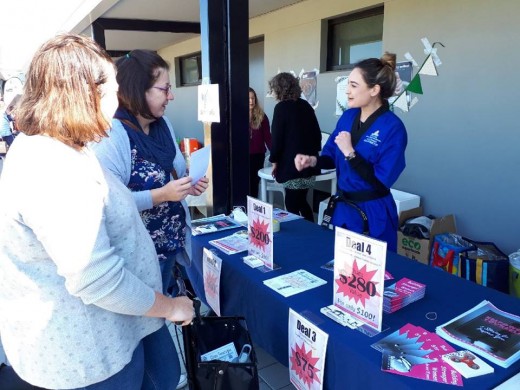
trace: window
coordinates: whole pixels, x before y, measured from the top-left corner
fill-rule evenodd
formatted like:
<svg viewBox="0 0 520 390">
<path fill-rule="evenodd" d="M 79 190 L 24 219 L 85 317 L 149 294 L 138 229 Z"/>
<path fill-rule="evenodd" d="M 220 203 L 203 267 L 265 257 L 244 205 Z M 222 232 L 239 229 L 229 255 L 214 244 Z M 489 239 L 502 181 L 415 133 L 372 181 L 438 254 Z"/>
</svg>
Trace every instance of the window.
<svg viewBox="0 0 520 390">
<path fill-rule="evenodd" d="M 178 61 L 180 70 L 180 85 L 185 86 L 196 85 L 201 84 L 202 76 L 201 53 L 198 53 L 183 57 L 180 57 Z"/>
<path fill-rule="evenodd" d="M 384 7 L 376 8 L 334 19 L 328 21 L 327 69 L 332 70 L 351 69 L 355 63 L 363 59 L 373 57 L 379 58 L 382 54 L 383 20 L 384 16 Z"/>
</svg>

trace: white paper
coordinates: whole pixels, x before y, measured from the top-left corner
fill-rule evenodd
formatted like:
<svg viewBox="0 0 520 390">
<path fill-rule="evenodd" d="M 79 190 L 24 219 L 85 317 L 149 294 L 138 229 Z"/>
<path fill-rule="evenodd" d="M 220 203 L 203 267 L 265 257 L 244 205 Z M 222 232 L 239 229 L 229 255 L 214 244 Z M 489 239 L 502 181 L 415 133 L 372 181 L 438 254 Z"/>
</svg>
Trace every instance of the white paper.
<svg viewBox="0 0 520 390">
<path fill-rule="evenodd" d="M 219 91 L 219 84 L 203 84 L 198 86 L 198 120 L 204 122 L 211 122 L 220 123 Z"/>
<path fill-rule="evenodd" d="M 247 230 L 243 230 L 235 233 L 229 236 L 214 240 L 210 240 L 209 243 L 222 251 L 227 254 L 231 255 L 245 251 L 247 251 L 249 246 L 248 239 L 248 234 Z"/>
<path fill-rule="evenodd" d="M 238 354 L 235 347 L 233 342 L 230 343 L 211 351 L 201 355 L 201 361 L 204 362 L 213 360 L 217 360 L 231 362 L 236 358 L 238 358 Z"/>
<path fill-rule="evenodd" d="M 346 109 L 348 108 L 348 102 L 346 93 L 348 86 L 348 76 L 341 76 L 336 79 L 337 87 L 336 96 L 336 100 L 335 115 L 340 116 L 344 113 L 343 108 Z"/>
<path fill-rule="evenodd" d="M 260 259 L 259 259 L 252 255 L 250 255 L 243 257 L 243 259 L 244 263 L 253 268 L 256 268 L 264 265 L 264 262 Z"/>
<path fill-rule="evenodd" d="M 192 153 L 190 157 L 190 169 L 189 174 L 192 179 L 192 186 L 205 176 L 209 165 L 209 160 L 210 156 L 211 148 L 210 146 L 206 146 Z"/>
<path fill-rule="evenodd" d="M 494 368 L 485 362 L 473 353 L 467 350 L 462 350 L 442 355 L 442 359 L 466 378 L 470 378 L 478 376 L 483 375 L 489 374 L 494 372 Z"/>
<path fill-rule="evenodd" d="M 203 276 L 205 296 L 208 304 L 219 317 L 220 315 L 220 284 L 222 264 L 222 260 L 212 252 L 206 248 L 203 248 Z"/>
<path fill-rule="evenodd" d="M 263 283 L 285 297 L 288 297 L 313 288 L 318 287 L 327 283 L 326 281 L 304 270 L 298 270 L 293 272 L 270 279 L 264 281 Z"/>
<path fill-rule="evenodd" d="M 337 322 L 343 326 L 346 326 L 352 329 L 356 329 L 364 324 L 360 321 L 355 319 L 351 315 L 339 308 L 334 305 L 330 305 L 320 309 L 320 312 L 330 318 Z"/>
</svg>

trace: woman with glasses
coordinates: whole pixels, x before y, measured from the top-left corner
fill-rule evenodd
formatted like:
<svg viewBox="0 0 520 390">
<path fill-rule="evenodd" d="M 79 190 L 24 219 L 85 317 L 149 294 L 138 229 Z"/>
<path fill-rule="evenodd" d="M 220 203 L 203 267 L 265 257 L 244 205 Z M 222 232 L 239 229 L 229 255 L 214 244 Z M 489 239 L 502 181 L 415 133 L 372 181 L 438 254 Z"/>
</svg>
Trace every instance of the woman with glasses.
<svg viewBox="0 0 520 390">
<path fill-rule="evenodd" d="M 185 200 L 187 195 L 200 195 L 208 187 L 208 181 L 205 177 L 192 186 L 191 178 L 186 176 L 186 163 L 175 141 L 176 138 L 171 123 L 164 115 L 166 107 L 174 98 L 169 78 L 169 66 L 164 59 L 154 52 L 147 50 L 134 50 L 116 61 L 119 105 L 108 137 L 99 142 L 91 145 L 101 164 L 116 174 L 132 192 L 144 223 L 155 244 L 161 267 L 164 293 L 166 292 L 172 279 L 172 271 L 177 269 L 176 264 L 189 266 L 191 254 L 188 241 L 190 236 L 186 231 L 189 224 L 189 214 Z"/>
</svg>

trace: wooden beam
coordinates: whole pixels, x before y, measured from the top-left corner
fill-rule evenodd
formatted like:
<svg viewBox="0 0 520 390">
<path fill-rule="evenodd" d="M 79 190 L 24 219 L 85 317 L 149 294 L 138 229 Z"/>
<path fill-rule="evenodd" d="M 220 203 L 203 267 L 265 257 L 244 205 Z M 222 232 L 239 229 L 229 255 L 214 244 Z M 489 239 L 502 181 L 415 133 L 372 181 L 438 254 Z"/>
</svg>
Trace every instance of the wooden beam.
<svg viewBox="0 0 520 390">
<path fill-rule="evenodd" d="M 157 20 L 135 19 L 98 18 L 94 23 L 101 26 L 105 30 L 136 31 L 161 32 L 180 33 L 189 33 L 200 34 L 200 23 L 196 22 L 173 21 Z"/>
</svg>

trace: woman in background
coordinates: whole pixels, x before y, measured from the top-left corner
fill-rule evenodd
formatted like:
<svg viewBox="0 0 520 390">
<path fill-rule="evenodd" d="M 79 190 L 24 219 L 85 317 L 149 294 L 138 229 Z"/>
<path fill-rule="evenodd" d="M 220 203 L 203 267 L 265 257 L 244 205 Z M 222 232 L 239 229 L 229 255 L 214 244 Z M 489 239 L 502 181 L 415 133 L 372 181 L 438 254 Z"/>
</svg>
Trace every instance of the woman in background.
<svg viewBox="0 0 520 390">
<path fill-rule="evenodd" d="M 264 167 L 266 148 L 271 151 L 271 134 L 269 120 L 258 102 L 257 95 L 253 88 L 249 88 L 249 133 L 250 137 L 249 148 L 249 156 L 250 160 L 249 165 L 250 169 L 249 173 L 250 186 L 249 195 L 258 198 L 259 182 L 258 171 Z"/>
<path fill-rule="evenodd" d="M 203 178 L 192 186 L 191 178 L 187 176 L 185 160 L 175 140 L 176 138 L 171 124 L 164 114 L 167 104 L 174 99 L 169 78 L 169 66 L 164 59 L 154 52 L 147 50 L 134 50 L 116 61 L 117 73 L 119 106 L 108 137 L 97 143 L 91 145 L 102 165 L 114 173 L 131 190 L 144 223 L 155 244 L 161 267 L 164 293 L 169 288 L 172 277 L 172 270 L 177 270 L 176 265 L 190 266 L 191 251 L 189 227 L 190 221 L 185 199 L 187 195 L 200 195 L 208 187 L 208 178 Z M 182 279 L 177 272 L 177 281 Z M 174 295 L 179 291 L 174 287 Z"/>
<path fill-rule="evenodd" d="M 18 129 L 15 123 L 15 110 L 20 100 L 21 95 L 17 94 L 19 95 L 15 95 L 2 114 L 0 126 L 0 139 L 6 142 L 8 147 L 13 143 L 14 139 L 18 132 Z"/>
<path fill-rule="evenodd" d="M 51 39 L 38 49 L 28 71 L 23 97 L 15 115 L 22 132 L 13 144 L 0 179 L 0 331 L 8 361 L 22 379 L 36 386 L 51 389 L 80 389 L 97 390 L 120 389 L 173 389 L 179 381 L 180 367 L 176 349 L 163 319 L 189 324 L 194 314 L 192 302 L 186 297 L 170 298 L 161 294 L 161 277 L 154 245 L 142 222 L 130 192 L 115 176 L 101 167 L 95 155 L 85 145 L 105 137 L 117 105 L 117 85 L 114 67 L 110 57 L 92 39 L 66 33 Z"/>
<path fill-rule="evenodd" d="M 307 201 L 308 189 L 314 186 L 314 176 L 317 171 L 309 167 L 299 170 L 295 168 L 294 160 L 297 154 L 307 155 L 317 157 L 321 149 L 321 131 L 314 111 L 308 102 L 300 98 L 301 92 L 298 79 L 289 73 L 279 73 L 270 80 L 269 84 L 271 92 L 278 102 L 274 110 L 272 126 L 272 145 L 270 160 L 273 164 L 273 177 L 285 187 L 285 205 L 287 210 L 292 213 L 303 216 L 306 220 L 313 222 L 314 218 L 313 211 Z"/>
<path fill-rule="evenodd" d="M 349 109 L 345 111 L 338 121 L 336 128 L 328 140 L 319 157 L 302 154 L 296 156 L 294 163 L 298 171 L 314 167 L 325 169 L 336 168 L 338 180 L 338 193 L 329 207 L 336 203 L 336 210 L 327 210 L 327 214 L 332 214 L 332 224 L 361 233 L 367 233 L 372 237 L 386 241 L 390 250 L 395 252 L 397 248 L 398 215 L 394 200 L 390 192 L 390 188 L 405 168 L 405 151 L 407 143 L 407 134 L 404 124 L 389 108 L 388 98 L 393 95 L 396 87 L 395 64 L 395 55 L 387 53 L 380 59 L 372 58 L 361 61 L 355 65 L 349 76 L 347 93 Z"/>
</svg>

